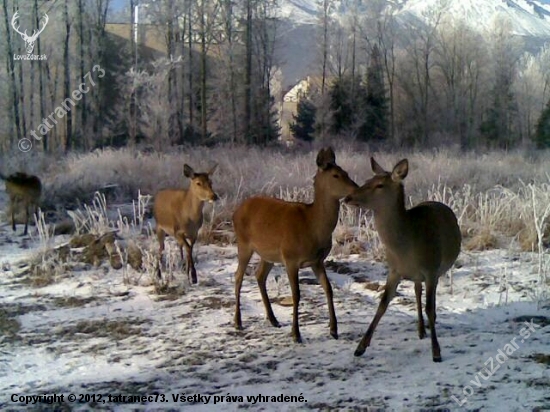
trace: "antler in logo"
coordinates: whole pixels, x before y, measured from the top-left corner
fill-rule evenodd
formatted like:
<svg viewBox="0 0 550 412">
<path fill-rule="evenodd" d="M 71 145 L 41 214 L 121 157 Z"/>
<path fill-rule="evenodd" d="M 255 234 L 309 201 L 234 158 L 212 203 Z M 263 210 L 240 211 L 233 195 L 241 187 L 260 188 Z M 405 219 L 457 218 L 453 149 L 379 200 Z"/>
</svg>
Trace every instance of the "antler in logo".
<svg viewBox="0 0 550 412">
<path fill-rule="evenodd" d="M 19 24 L 17 24 L 17 20 L 19 16 L 17 11 L 13 16 L 11 23 L 13 28 L 17 33 L 21 35 L 26 44 L 26 50 L 28 54 L 32 53 L 34 48 L 35 42 L 39 35 L 45 28 L 49 20 L 48 15 L 44 13 L 43 20 L 44 18 L 44 23 L 41 28 L 37 31 L 35 30 L 31 36 L 27 35 L 26 30 L 23 32 L 19 31 Z"/>
</svg>

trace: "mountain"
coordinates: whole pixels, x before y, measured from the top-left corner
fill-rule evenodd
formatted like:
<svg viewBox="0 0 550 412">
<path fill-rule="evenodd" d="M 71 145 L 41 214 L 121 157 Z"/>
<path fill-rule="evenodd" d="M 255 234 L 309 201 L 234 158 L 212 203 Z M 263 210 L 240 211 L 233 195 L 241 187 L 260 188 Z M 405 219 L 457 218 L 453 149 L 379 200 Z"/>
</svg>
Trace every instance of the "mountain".
<svg viewBox="0 0 550 412">
<path fill-rule="evenodd" d="M 446 0 L 445 13 L 453 17 L 465 19 L 471 26 L 480 29 L 489 28 L 492 21 L 499 14 L 508 17 L 512 23 L 514 33 L 521 36 L 544 37 L 550 38 L 550 0 Z M 320 0 L 280 0 L 280 16 L 290 20 L 297 24 L 314 24 L 319 21 Z M 395 1 L 387 1 L 388 5 L 393 5 L 397 8 L 396 16 L 401 19 L 409 19 L 414 18 L 425 20 L 424 14 L 431 9 L 435 9 L 439 4 L 444 3 L 440 0 L 399 0 Z M 336 0 L 332 2 L 332 16 L 338 19 L 350 12 L 354 6 L 359 14 L 366 12 L 368 1 Z"/>
<path fill-rule="evenodd" d="M 482 30 L 489 29 L 497 15 L 506 16 L 511 21 L 513 33 L 523 37 L 526 50 L 535 51 L 546 41 L 550 41 L 550 0 L 443 0 L 446 3 L 445 15 L 452 18 L 463 19 L 473 27 Z M 285 89 L 311 73 L 316 60 L 319 35 L 318 29 L 322 0 L 279 0 L 279 10 L 278 15 L 281 19 L 279 34 L 278 60 L 283 72 Z M 396 21 L 417 24 L 427 21 L 426 14 L 440 4 L 442 0 L 378 0 L 381 3 L 396 8 Z M 375 2 L 371 0 L 331 0 L 330 15 L 345 27 L 352 12 L 358 15 L 367 15 Z M 113 14 L 120 11 L 129 5 L 129 0 L 112 0 L 111 7 Z"/>
<path fill-rule="evenodd" d="M 550 38 L 550 1 L 514 0 L 451 0 L 445 12 L 453 17 L 465 19 L 472 27 L 480 29 L 489 29 L 495 17 L 499 15 L 508 18 L 512 24 L 513 32 L 518 35 L 527 37 Z M 408 0 L 398 14 L 402 16 L 411 15 L 422 19 L 424 14 L 431 8 L 435 8 L 439 0 Z"/>
<path fill-rule="evenodd" d="M 513 32 L 523 38 L 526 50 L 535 51 L 545 42 L 550 41 L 550 0 L 447 0 L 444 14 L 448 17 L 465 20 L 472 27 L 482 31 L 490 28 L 495 18 L 499 15 L 509 18 Z M 281 34 L 280 60 L 284 77 L 285 88 L 311 73 L 311 68 L 315 61 L 318 39 L 318 26 L 321 9 L 319 5 L 323 0 L 280 0 Z M 422 24 L 427 21 L 426 15 L 441 3 L 441 0 L 386 0 L 387 5 L 396 8 L 396 20 L 402 23 Z M 331 4 L 330 15 L 344 25 L 354 9 L 359 16 L 369 14 L 368 7 L 372 7 L 372 1 L 362 0 L 334 0 Z"/>
</svg>

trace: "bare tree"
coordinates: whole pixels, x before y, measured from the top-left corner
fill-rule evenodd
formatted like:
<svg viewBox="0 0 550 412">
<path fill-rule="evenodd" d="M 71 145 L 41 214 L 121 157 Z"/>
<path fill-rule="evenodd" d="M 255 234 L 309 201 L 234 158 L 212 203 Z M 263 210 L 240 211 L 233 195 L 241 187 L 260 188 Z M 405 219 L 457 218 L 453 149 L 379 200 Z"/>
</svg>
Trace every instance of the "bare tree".
<svg viewBox="0 0 550 412">
<path fill-rule="evenodd" d="M 330 12 L 332 7 L 332 0 L 323 0 L 318 4 L 321 8 L 321 13 L 320 13 L 322 33 L 322 40 L 320 44 L 321 50 L 321 68 L 322 66 L 321 74 L 321 94 L 324 95 L 325 91 L 326 82 L 327 76 L 327 65 L 329 45 Z"/>
<path fill-rule="evenodd" d="M 65 0 L 64 5 L 63 12 L 65 28 L 65 37 L 63 46 L 64 92 L 64 99 L 71 99 L 71 73 L 70 69 L 71 65 L 70 56 L 70 45 L 71 23 L 69 16 L 69 0 Z M 66 153 L 72 145 L 72 135 L 73 121 L 72 111 L 68 110 L 65 116 L 66 124 L 64 140 L 62 144 L 62 148 Z"/>
<path fill-rule="evenodd" d="M 518 143 L 517 122 L 517 104 L 513 91 L 513 86 L 517 73 L 517 64 L 520 57 L 520 41 L 517 36 L 513 36 L 511 23 L 507 18 L 496 17 L 490 35 L 491 36 L 490 47 L 491 60 L 493 64 L 492 69 L 494 76 L 489 96 L 491 100 L 485 114 L 482 130 L 490 146 L 509 147 Z"/>
<path fill-rule="evenodd" d="M 365 22 L 362 33 L 367 43 L 368 48 L 371 52 L 375 46 L 378 48 L 385 74 L 385 79 L 388 89 L 389 111 L 389 140 L 398 144 L 395 131 L 395 94 L 396 72 L 396 63 L 397 23 L 394 16 L 395 10 L 394 6 L 390 6 L 384 1 L 377 0 L 369 3 L 368 16 L 372 17 Z"/>
<path fill-rule="evenodd" d="M 464 149 L 470 145 L 477 125 L 475 116 L 478 106 L 479 84 L 485 71 L 486 61 L 484 57 L 486 53 L 484 42 L 482 37 L 468 26 L 466 22 L 454 19 L 446 19 L 438 31 L 438 39 L 435 54 L 434 65 L 437 69 L 436 75 L 441 78 L 437 86 L 441 91 L 444 103 L 440 113 L 447 132 L 458 138 L 458 142 Z"/>
<path fill-rule="evenodd" d="M 432 95 L 432 90 L 431 78 L 434 61 L 433 60 L 433 54 L 436 44 L 436 34 L 443 15 L 445 10 L 446 2 L 439 2 L 436 6 L 427 10 L 424 14 L 425 24 L 417 25 L 410 25 L 408 29 L 412 34 L 408 43 L 406 49 L 412 69 L 412 73 L 405 74 L 401 78 L 402 84 L 408 83 L 406 87 L 410 95 L 410 100 L 414 105 L 413 109 L 416 113 L 415 117 L 416 139 L 421 145 L 426 145 L 430 136 L 431 127 L 430 121 L 431 99 L 437 97 Z"/>
<path fill-rule="evenodd" d="M 237 18 L 235 11 L 235 5 L 233 0 L 220 0 L 220 23 L 219 36 L 221 41 L 214 48 L 217 64 L 213 72 L 212 87 L 212 98 L 216 103 L 211 105 L 212 109 L 211 121 L 212 125 L 210 129 L 214 135 L 228 140 L 232 143 L 242 142 L 242 133 L 239 133 L 239 110 L 241 110 L 240 99 L 242 90 L 239 86 L 239 79 L 242 72 L 242 66 L 239 66 L 239 59 L 242 48 L 240 42 Z"/>
<path fill-rule="evenodd" d="M 10 81 L 11 96 L 13 104 L 13 114 L 15 135 L 19 141 L 23 136 L 21 129 L 20 111 L 17 84 L 16 82 L 13 47 L 11 37 L 11 29 L 8 17 L 8 9 L 9 11 L 7 0 L 3 0 L 3 8 L 6 37 L 7 59 L 7 65 Z"/>
</svg>

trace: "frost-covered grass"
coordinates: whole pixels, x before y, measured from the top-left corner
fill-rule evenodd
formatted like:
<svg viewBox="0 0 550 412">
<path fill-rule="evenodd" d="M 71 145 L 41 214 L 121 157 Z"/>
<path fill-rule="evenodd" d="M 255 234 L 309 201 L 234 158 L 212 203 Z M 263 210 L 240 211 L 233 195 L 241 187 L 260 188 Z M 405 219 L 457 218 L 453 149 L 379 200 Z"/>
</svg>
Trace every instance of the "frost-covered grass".
<svg viewBox="0 0 550 412">
<path fill-rule="evenodd" d="M 312 179 L 316 170 L 315 159 L 317 147 L 305 152 L 271 148 L 217 146 L 212 148 L 196 147 L 175 149 L 166 153 L 145 153 L 130 149 L 114 150 L 99 150 L 85 154 L 74 153 L 60 159 L 48 158 L 35 153 L 31 162 L 20 156 L 7 159 L 3 168 L 4 173 L 22 170 L 38 174 L 44 181 L 44 205 L 45 209 L 73 208 L 84 203 L 91 204 L 96 190 L 105 193 L 110 204 L 128 203 L 139 195 L 153 195 L 159 189 L 169 187 L 186 187 L 187 183 L 182 174 L 183 163 L 189 163 L 196 171 L 206 171 L 216 162 L 220 165 L 213 177 L 214 188 L 222 198 L 212 209 L 206 207 L 207 221 L 203 230 L 204 237 L 214 240 L 231 240 L 230 217 L 237 204 L 244 198 L 259 193 L 277 196 L 289 200 L 310 201 L 312 197 Z M 539 231 L 544 245 L 550 238 L 548 216 L 544 219 L 546 205 L 550 204 L 550 152 L 514 152 L 462 153 L 450 150 L 371 152 L 367 146 L 344 144 L 333 144 L 339 164 L 361 185 L 371 174 L 368 157 L 374 156 L 380 164 L 389 169 L 400 159 L 406 157 L 410 159 L 410 171 L 405 183 L 407 196 L 411 205 L 427 199 L 440 200 L 450 205 L 458 216 L 468 249 L 483 249 L 506 245 L 515 240 L 526 252 L 539 248 Z M 343 206 L 342 223 L 336 231 L 340 243 L 351 240 L 357 234 L 370 242 L 369 215 Z M 359 221 L 367 229 L 356 231 Z"/>
</svg>

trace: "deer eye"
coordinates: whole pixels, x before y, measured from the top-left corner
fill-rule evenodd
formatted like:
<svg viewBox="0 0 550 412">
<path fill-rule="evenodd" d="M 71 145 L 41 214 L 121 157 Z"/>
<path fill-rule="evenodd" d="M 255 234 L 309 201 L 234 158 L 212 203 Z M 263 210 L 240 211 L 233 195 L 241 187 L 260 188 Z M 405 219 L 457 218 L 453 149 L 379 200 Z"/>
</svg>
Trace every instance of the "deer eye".
<svg viewBox="0 0 550 412">
<path fill-rule="evenodd" d="M 337 179 L 340 177 L 338 174 L 334 174 L 333 177 Z"/>
<path fill-rule="evenodd" d="M 199 181 L 198 181 L 195 183 L 199 186 L 202 186 L 202 183 Z"/>
<path fill-rule="evenodd" d="M 385 186 L 381 183 L 377 183 L 379 184 L 376 184 L 375 188 L 377 189 L 381 189 Z"/>
</svg>

